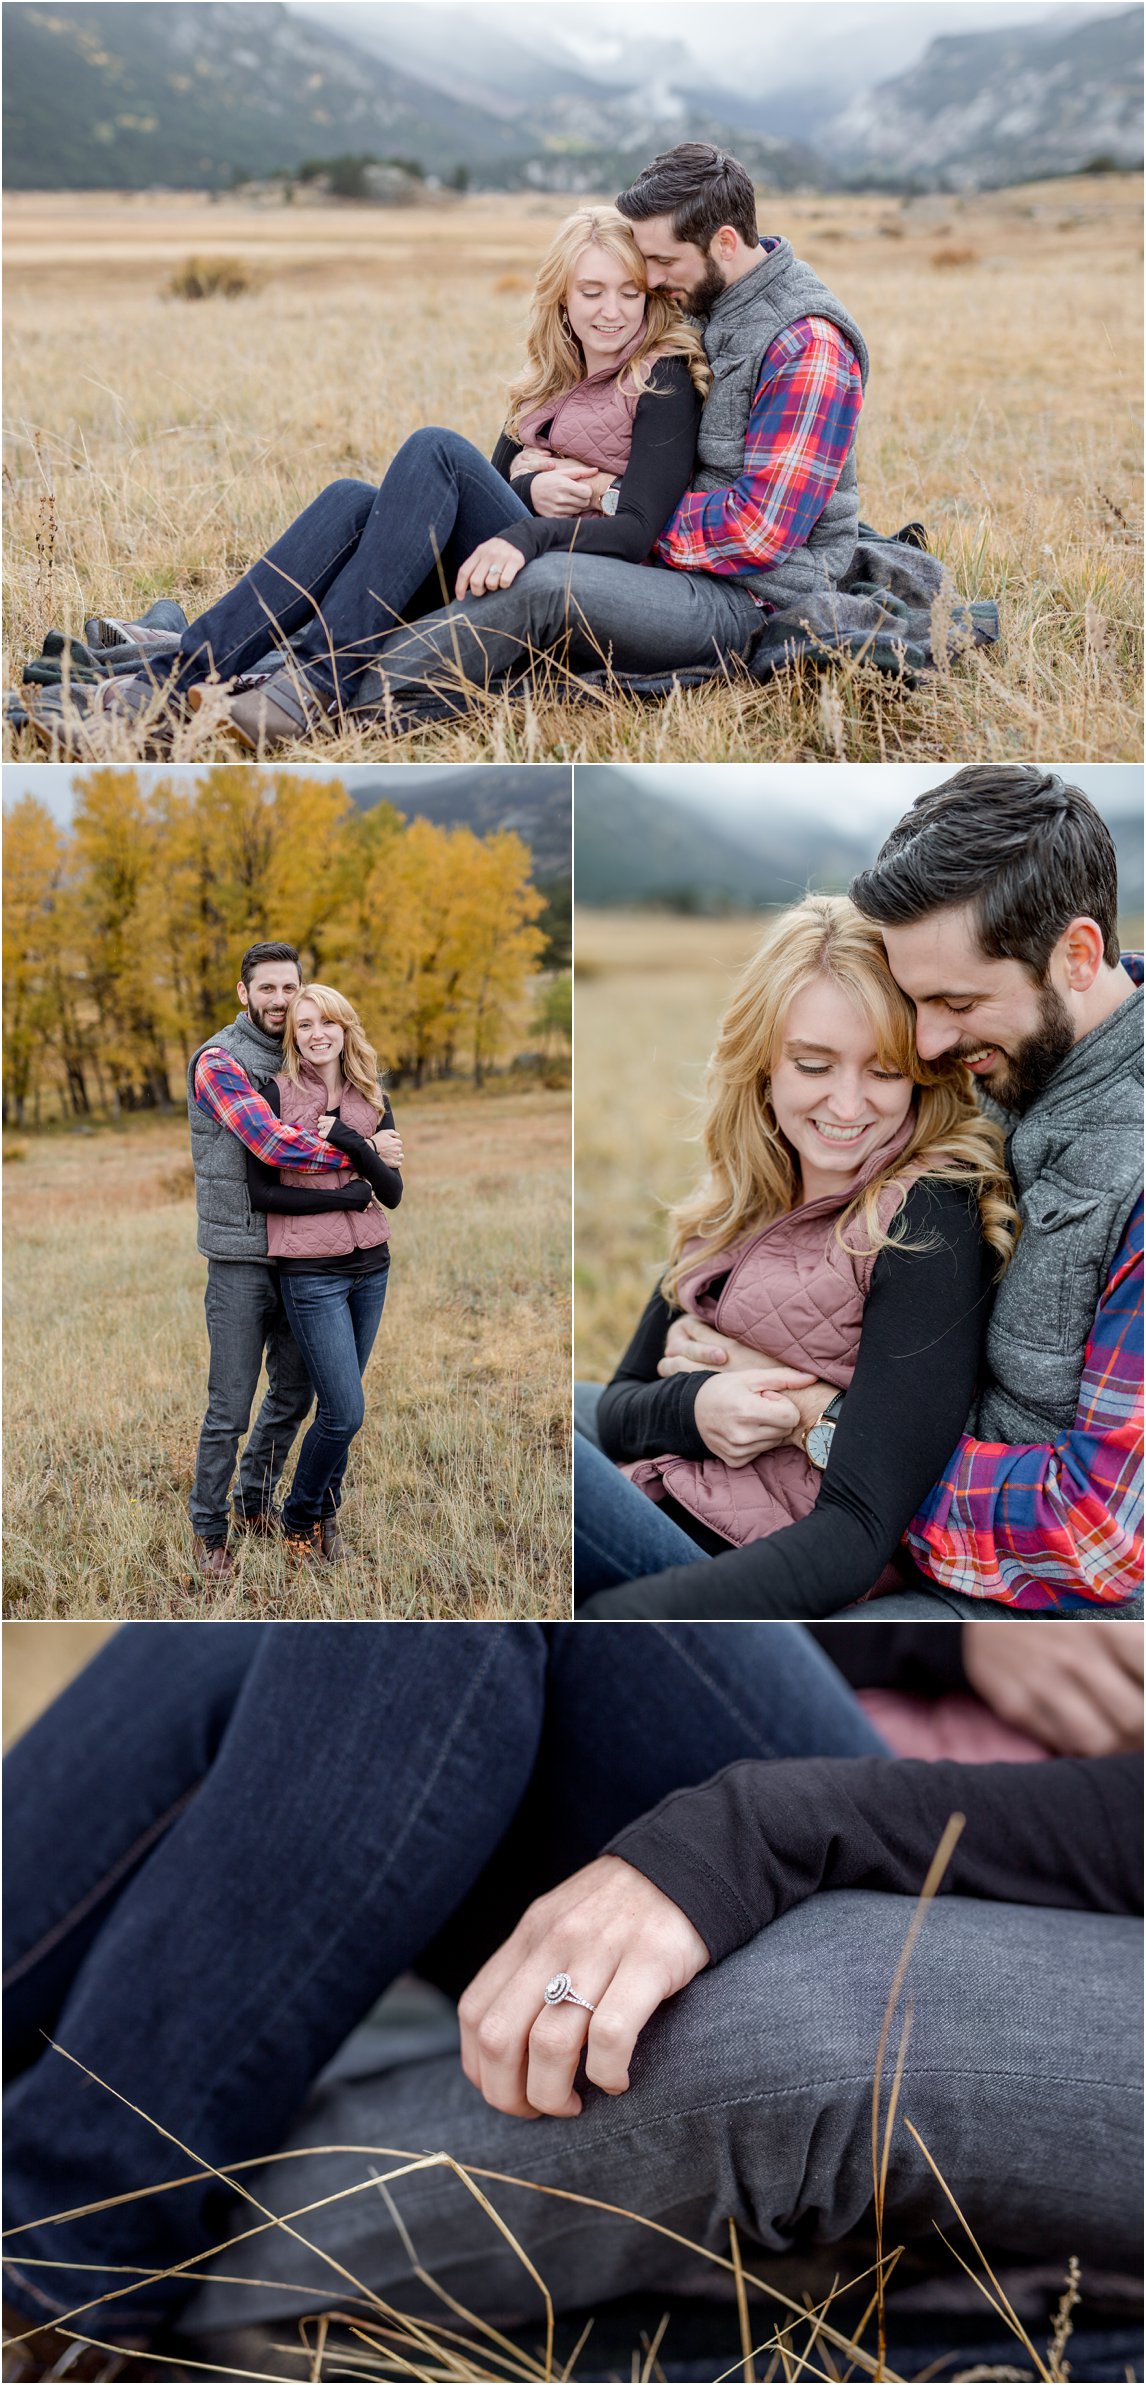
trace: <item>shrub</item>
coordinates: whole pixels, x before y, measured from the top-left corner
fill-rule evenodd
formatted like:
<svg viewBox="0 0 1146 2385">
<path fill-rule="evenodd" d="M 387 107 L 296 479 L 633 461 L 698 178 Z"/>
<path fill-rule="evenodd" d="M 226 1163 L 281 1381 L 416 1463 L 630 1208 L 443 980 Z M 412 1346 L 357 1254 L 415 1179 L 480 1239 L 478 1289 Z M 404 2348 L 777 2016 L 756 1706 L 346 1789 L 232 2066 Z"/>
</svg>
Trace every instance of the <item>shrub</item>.
<svg viewBox="0 0 1146 2385">
<path fill-rule="evenodd" d="M 230 300 L 254 292 L 260 285 L 260 277 L 239 258 L 196 256 L 175 272 L 166 286 L 165 296 L 192 302 L 220 295 Z"/>
</svg>

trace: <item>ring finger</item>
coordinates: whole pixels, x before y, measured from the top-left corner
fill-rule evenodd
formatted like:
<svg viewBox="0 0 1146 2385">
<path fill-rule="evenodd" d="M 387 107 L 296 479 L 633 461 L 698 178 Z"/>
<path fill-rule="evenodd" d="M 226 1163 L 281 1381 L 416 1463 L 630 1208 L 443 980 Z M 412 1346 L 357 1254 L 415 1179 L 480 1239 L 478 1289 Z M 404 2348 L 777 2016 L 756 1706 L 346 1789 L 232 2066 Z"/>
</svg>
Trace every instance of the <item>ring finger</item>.
<svg viewBox="0 0 1146 2385">
<path fill-rule="evenodd" d="M 532 2110 L 556 2117 L 573 2116 L 581 2110 L 581 2100 L 574 2090 L 574 2080 L 587 2042 L 593 2012 L 606 1992 L 609 1982 L 605 1980 L 583 1991 L 585 2002 L 545 2006 L 535 2020 L 528 2038 L 525 2095 Z"/>
</svg>

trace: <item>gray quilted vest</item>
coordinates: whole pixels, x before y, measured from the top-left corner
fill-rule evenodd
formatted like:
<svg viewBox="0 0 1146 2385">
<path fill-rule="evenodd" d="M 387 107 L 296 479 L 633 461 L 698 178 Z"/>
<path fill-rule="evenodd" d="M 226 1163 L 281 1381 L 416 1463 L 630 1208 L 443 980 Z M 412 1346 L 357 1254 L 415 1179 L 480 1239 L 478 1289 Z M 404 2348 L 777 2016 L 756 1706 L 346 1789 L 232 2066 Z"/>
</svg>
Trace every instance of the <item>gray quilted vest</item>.
<svg viewBox="0 0 1146 2385">
<path fill-rule="evenodd" d="M 257 1090 L 261 1090 L 282 1066 L 282 1042 L 259 1029 L 244 1011 L 239 1013 L 232 1025 L 206 1040 L 190 1057 L 187 1080 L 192 1155 L 195 1177 L 199 1251 L 212 1258 L 227 1260 L 266 1260 L 267 1254 L 266 1214 L 251 1209 L 247 1191 L 245 1146 L 225 1126 L 202 1109 L 194 1097 L 194 1072 L 202 1051 L 220 1046 L 235 1058 Z"/>
<path fill-rule="evenodd" d="M 704 343 L 715 381 L 701 414 L 693 490 L 707 493 L 733 484 L 743 470 L 748 420 L 767 348 L 778 335 L 804 317 L 823 317 L 835 324 L 855 350 L 865 388 L 868 374 L 868 353 L 862 336 L 848 312 L 807 264 L 796 257 L 789 241 L 783 237 L 757 266 L 720 296 L 704 329 Z M 771 571 L 737 574 L 737 582 L 779 610 L 838 583 L 851 563 L 858 540 L 859 501 L 853 440 L 838 483 L 804 545 L 788 555 Z"/>
<path fill-rule="evenodd" d="M 1111 1266 L 1142 1185 L 1143 1091 L 1142 1058 L 1142 992 L 1140 988 L 1075 1047 L 1030 1110 L 1010 1127 L 1006 1154 L 1024 1224 L 1016 1254 L 997 1292 L 987 1336 L 987 1379 L 967 1430 L 980 1439 L 1016 1444 L 1053 1442 L 1071 1427 L 1075 1416 L 1087 1341 Z"/>
</svg>

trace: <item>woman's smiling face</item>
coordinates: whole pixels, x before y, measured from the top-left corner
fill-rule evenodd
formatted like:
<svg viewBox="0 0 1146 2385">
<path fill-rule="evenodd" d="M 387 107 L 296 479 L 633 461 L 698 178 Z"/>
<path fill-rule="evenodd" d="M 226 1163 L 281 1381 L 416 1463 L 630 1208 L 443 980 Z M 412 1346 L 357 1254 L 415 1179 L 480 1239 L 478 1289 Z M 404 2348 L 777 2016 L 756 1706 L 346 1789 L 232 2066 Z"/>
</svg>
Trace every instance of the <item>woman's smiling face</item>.
<svg viewBox="0 0 1146 2385">
<path fill-rule="evenodd" d="M 880 1062 L 873 1025 L 842 987 L 825 975 L 806 983 L 792 1000 L 782 1030 L 769 1088 L 778 1125 L 799 1158 L 804 1197 L 813 1200 L 846 1186 L 881 1146 L 892 1140 L 909 1115 L 915 1088 L 911 1077 L 889 1071 Z"/>
<path fill-rule="evenodd" d="M 312 998 L 308 997 L 300 1001 L 294 1013 L 294 1032 L 300 1055 L 315 1068 L 322 1069 L 328 1062 L 341 1056 L 345 1042 L 345 1028 L 339 1023 L 325 1018 Z"/>
<path fill-rule="evenodd" d="M 643 284 L 634 279 L 632 268 L 604 247 L 592 242 L 580 254 L 572 270 L 564 302 L 571 327 L 587 352 L 606 357 L 621 353 L 640 329 L 645 313 L 646 293 Z"/>
</svg>

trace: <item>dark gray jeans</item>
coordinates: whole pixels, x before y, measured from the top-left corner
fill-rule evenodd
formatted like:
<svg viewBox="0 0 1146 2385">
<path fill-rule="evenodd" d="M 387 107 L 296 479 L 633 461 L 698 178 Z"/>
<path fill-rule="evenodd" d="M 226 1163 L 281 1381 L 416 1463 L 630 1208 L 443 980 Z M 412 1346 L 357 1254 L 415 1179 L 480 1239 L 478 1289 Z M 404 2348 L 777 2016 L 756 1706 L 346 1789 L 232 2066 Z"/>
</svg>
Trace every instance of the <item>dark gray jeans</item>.
<svg viewBox="0 0 1146 2385">
<path fill-rule="evenodd" d="M 193 1531 L 209 1542 L 223 1542 L 228 1530 L 228 1503 L 240 1440 L 247 1428 L 265 1354 L 269 1385 L 241 1459 L 235 1502 L 237 1512 L 251 1514 L 270 1506 L 293 1442 L 313 1403 L 314 1389 L 282 1306 L 276 1270 L 266 1262 L 209 1258 L 204 1307 L 210 1344 L 208 1406 L 201 1431 L 189 1509 Z"/>
<path fill-rule="evenodd" d="M 355 708 L 391 702 L 400 708 L 432 696 L 447 710 L 463 710 L 468 695 L 527 669 L 531 655 L 542 653 L 575 673 L 610 665 L 624 672 L 661 672 L 738 657 L 746 651 L 763 618 L 749 592 L 733 580 L 557 551 L 534 558 L 504 592 L 451 604 L 379 639 L 376 668 L 361 677 Z"/>
<path fill-rule="evenodd" d="M 512 2120 L 485 2106 L 450 2052 L 399 2066 L 321 2080 L 287 2146 L 335 2147 L 246 2174 L 256 2200 L 281 2215 L 347 2189 L 344 2198 L 295 2222 L 300 2234 L 385 2298 L 442 2317 L 442 2310 L 409 2281 L 409 2261 L 373 2178 L 399 2166 L 391 2154 L 447 2151 L 461 2162 L 618 2204 L 727 2256 L 730 2215 L 747 2247 L 778 2255 L 795 2243 L 832 2244 L 871 2223 L 871 2079 L 885 2004 L 913 1901 L 850 1891 L 813 1898 L 696 1980 L 657 2014 L 639 2042 L 629 2091 L 615 2099 L 587 2087 L 580 2118 Z M 914 2123 L 987 2253 L 1137 2273 L 1140 2225 L 1140 1926 L 1132 1919 L 946 1898 L 932 1906 L 908 1974 L 914 2014 L 888 2176 L 889 2241 L 920 2237 L 957 2274 L 932 2229 L 936 2220 L 968 2254 L 957 2222 L 903 2121 Z M 563 2309 L 597 2307 L 621 2293 L 712 2285 L 719 2272 L 690 2270 L 679 2245 L 629 2221 L 510 2186 L 480 2181 Z M 458 2179 L 441 2169 L 396 2181 L 391 2189 L 424 2269 L 469 2308 L 495 2322 L 534 2320 L 541 2299 L 514 2255 Z M 270 2228 L 220 2255 L 218 2283 L 209 2278 L 183 2318 L 189 2332 L 208 2332 L 346 2301 L 346 2277 L 285 2233 Z M 237 2230 L 259 2224 L 249 2205 L 236 2214 Z"/>
</svg>

